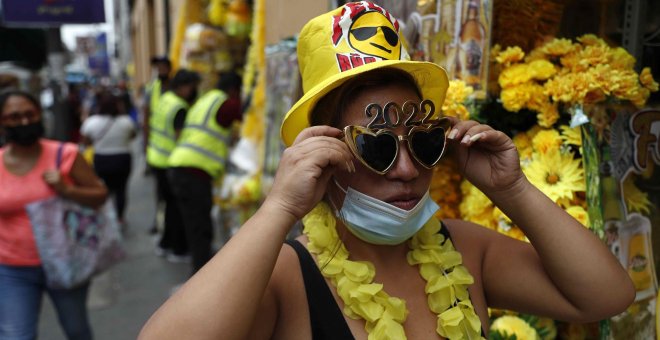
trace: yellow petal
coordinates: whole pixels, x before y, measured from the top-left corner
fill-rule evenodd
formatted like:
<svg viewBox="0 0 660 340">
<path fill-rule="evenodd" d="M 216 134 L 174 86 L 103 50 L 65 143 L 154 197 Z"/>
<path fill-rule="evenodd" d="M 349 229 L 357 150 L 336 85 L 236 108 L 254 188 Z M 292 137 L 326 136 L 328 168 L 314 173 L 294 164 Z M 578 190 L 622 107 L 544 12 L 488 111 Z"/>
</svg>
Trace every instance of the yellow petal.
<svg viewBox="0 0 660 340">
<path fill-rule="evenodd" d="M 392 320 L 387 318 L 383 318 L 378 321 L 370 332 L 367 340 L 402 340 L 407 339 L 404 329 L 402 325 Z"/>
</svg>

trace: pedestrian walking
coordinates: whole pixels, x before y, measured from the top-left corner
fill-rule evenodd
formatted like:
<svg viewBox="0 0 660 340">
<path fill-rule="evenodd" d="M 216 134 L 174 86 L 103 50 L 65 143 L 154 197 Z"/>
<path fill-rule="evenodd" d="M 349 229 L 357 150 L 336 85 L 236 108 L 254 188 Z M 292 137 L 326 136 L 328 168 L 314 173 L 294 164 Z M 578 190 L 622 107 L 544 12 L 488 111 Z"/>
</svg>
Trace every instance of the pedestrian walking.
<svg viewBox="0 0 660 340">
<path fill-rule="evenodd" d="M 42 109 L 36 99 L 26 92 L 13 91 L 0 95 L 0 126 L 4 131 L 7 143 L 0 152 L 0 339 L 36 339 L 37 327 L 43 293 L 47 292 L 56 310 L 62 327 L 68 339 L 92 339 L 92 331 L 90 327 L 86 305 L 89 287 L 89 282 L 72 289 L 53 289 L 48 287 L 25 205 L 58 195 L 91 207 L 98 207 L 104 203 L 107 195 L 106 188 L 78 151 L 77 145 L 67 143 L 60 149 L 61 143 L 43 138 Z M 62 150 L 60 169 L 55 169 L 57 151 Z"/>
<path fill-rule="evenodd" d="M 126 187 L 131 170 L 132 160 L 130 143 L 136 135 L 135 123 L 125 111 L 121 111 L 121 98 L 110 89 L 106 89 L 97 94 L 98 113 L 91 116 L 83 122 L 81 129 L 83 144 L 93 147 L 94 152 L 93 161 L 93 167 L 97 174 L 105 183 L 113 197 L 118 218 L 121 224 L 125 224 Z"/>
</svg>

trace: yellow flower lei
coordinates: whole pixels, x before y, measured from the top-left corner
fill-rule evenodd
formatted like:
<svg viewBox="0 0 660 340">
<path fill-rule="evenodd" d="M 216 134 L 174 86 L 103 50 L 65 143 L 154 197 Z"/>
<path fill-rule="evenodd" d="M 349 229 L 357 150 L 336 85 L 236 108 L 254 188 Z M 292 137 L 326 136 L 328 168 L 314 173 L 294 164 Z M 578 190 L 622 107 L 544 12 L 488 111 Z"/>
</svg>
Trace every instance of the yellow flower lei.
<svg viewBox="0 0 660 340">
<path fill-rule="evenodd" d="M 304 228 L 303 232 L 308 238 L 308 250 L 316 255 L 317 261 L 323 275 L 330 279 L 344 303 L 343 313 L 353 319 L 364 319 L 369 340 L 393 339 L 407 339 L 402 324 L 406 321 L 408 312 L 403 299 L 389 296 L 383 289 L 383 284 L 373 282 L 375 269 L 372 263 L 365 261 L 351 261 L 347 250 L 339 238 L 335 227 L 336 221 L 328 205 L 322 202 L 303 218 Z M 450 339 L 481 339 L 481 325 L 469 298 L 467 286 L 474 282 L 473 278 L 462 264 L 462 255 L 455 250 L 451 241 L 439 233 L 441 225 L 436 218 L 431 218 L 409 242 L 410 250 L 407 255 L 409 265 L 419 265 L 420 273 L 427 283 L 425 289 L 430 310 L 439 315 L 436 330 L 440 336 Z"/>
</svg>

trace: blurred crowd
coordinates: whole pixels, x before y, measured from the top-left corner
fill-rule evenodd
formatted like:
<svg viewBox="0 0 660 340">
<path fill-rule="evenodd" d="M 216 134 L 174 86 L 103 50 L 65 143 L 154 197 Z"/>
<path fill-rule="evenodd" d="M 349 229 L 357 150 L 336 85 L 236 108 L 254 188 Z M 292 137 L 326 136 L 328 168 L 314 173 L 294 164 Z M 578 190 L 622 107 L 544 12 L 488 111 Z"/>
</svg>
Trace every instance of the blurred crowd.
<svg viewBox="0 0 660 340">
<path fill-rule="evenodd" d="M 60 111 L 48 118 L 47 111 L 54 101 L 48 89 L 37 96 L 10 84 L 0 91 L 0 253 L 0 299 L 7 303 L 0 303 L 0 338 L 35 337 L 42 293 L 46 291 L 55 306 L 62 329 L 69 339 L 92 339 L 86 307 L 90 277 L 83 284 L 65 288 L 50 287 L 34 235 L 31 217 L 26 211 L 28 205 L 58 196 L 95 209 L 110 199 L 122 231 L 126 231 L 127 184 L 136 160 L 146 161 L 144 176 L 154 176 L 157 188 L 156 205 L 162 210 L 163 219 L 154 218 L 149 232 L 158 238 L 154 253 L 172 262 L 191 264 L 191 276 L 208 261 L 216 250 L 212 246 L 214 237 L 212 215 L 214 182 L 223 176 L 230 147 L 238 136 L 235 132 L 243 116 L 240 95 L 241 77 L 233 72 L 221 73 L 216 87 L 201 94 L 199 90 L 203 75 L 184 69 L 173 71 L 168 57 L 153 57 L 154 79 L 144 87 L 133 91 L 124 80 L 89 83 L 69 83 L 60 100 Z"/>
</svg>

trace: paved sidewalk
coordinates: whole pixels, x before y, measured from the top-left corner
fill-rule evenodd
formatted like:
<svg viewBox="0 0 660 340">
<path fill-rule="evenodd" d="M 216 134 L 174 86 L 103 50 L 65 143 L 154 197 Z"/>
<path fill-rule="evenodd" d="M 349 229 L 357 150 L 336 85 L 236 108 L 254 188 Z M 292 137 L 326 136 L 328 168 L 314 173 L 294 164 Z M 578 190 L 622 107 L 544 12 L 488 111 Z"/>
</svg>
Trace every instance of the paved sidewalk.
<svg viewBox="0 0 660 340">
<path fill-rule="evenodd" d="M 126 260 L 109 271 L 94 279 L 90 291 L 89 306 L 91 322 L 95 340 L 114 340 L 135 339 L 143 325 L 152 314 L 168 298 L 171 288 L 187 279 L 190 269 L 189 264 L 176 264 L 170 263 L 154 254 L 155 237 L 147 232 L 153 223 L 155 212 L 155 186 L 153 176 L 144 176 L 144 167 L 142 158 L 134 157 L 133 171 L 129 185 L 125 242 L 128 255 Z M 44 295 L 39 327 L 39 340 L 66 340 L 58 323 L 56 315 L 48 297 Z"/>
</svg>

